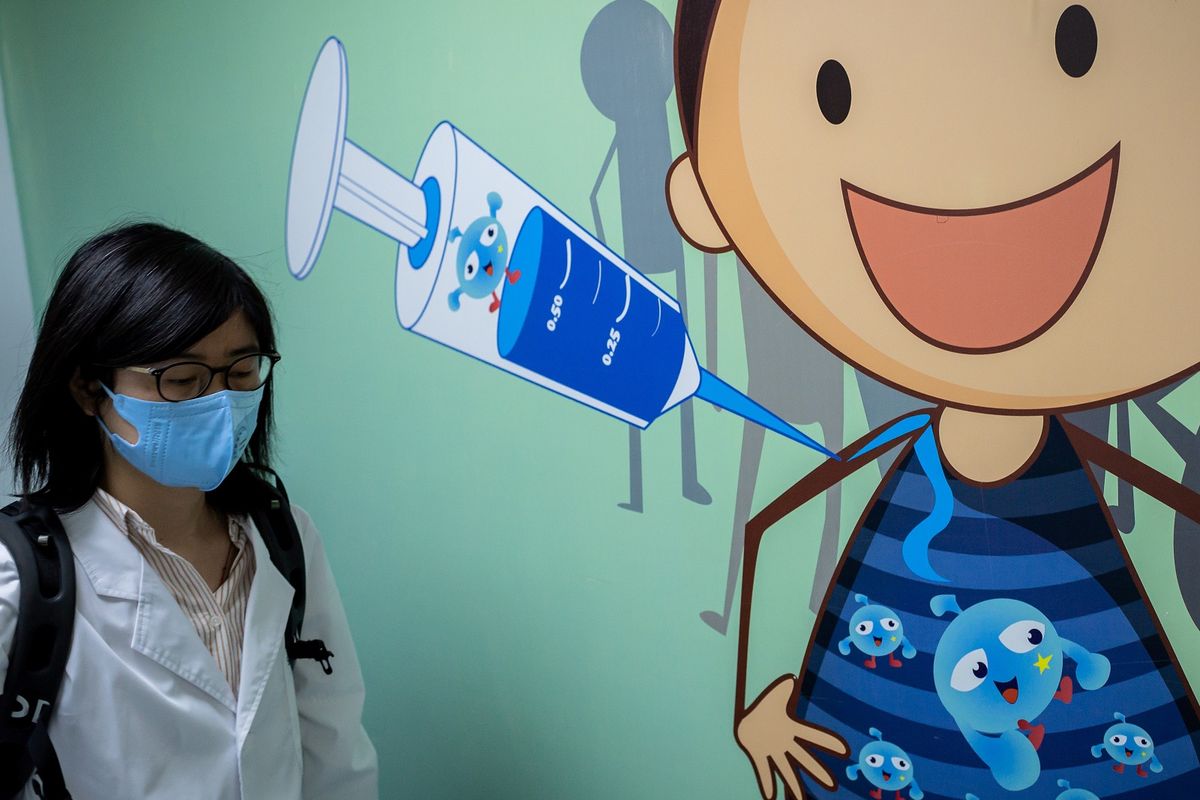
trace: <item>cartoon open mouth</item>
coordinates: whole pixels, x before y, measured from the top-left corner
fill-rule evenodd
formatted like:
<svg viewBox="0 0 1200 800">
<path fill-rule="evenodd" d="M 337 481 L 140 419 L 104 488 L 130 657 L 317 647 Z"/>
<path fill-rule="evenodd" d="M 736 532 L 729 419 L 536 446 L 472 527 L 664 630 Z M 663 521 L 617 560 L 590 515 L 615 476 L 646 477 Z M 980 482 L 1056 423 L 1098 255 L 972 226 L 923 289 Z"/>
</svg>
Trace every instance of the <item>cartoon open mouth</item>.
<svg viewBox="0 0 1200 800">
<path fill-rule="evenodd" d="M 1040 335 L 1059 319 L 1079 293 L 1100 250 L 1114 198 L 1120 150 L 1119 143 L 1097 162 L 1055 187 L 1028 198 L 1003 205 L 976 209 L 940 209 L 914 206 L 876 195 L 842 180 L 842 187 L 849 221 L 862 262 L 886 305 L 915 334 L 938 347 L 963 352 L 996 352 L 1019 346 Z"/>
<path fill-rule="evenodd" d="M 494 273 L 494 269 L 493 265 L 490 261 L 486 266 L 484 266 L 483 270 L 488 276 L 492 276 Z"/>
<path fill-rule="evenodd" d="M 885 783 L 889 782 L 891 777 L 891 773 L 885 771 L 881 772 L 882 778 Z"/>
<path fill-rule="evenodd" d="M 873 637 L 873 642 L 876 647 L 878 647 L 882 645 L 883 639 L 880 637 Z"/>
<path fill-rule="evenodd" d="M 1125 754 L 1126 758 L 1132 758 L 1133 754 L 1133 751 L 1129 749 L 1125 749 Z"/>
<path fill-rule="evenodd" d="M 994 682 L 1003 699 L 1010 704 L 1014 704 L 1018 701 L 1019 693 L 1018 683 L 1015 677 L 1008 682 Z"/>
</svg>

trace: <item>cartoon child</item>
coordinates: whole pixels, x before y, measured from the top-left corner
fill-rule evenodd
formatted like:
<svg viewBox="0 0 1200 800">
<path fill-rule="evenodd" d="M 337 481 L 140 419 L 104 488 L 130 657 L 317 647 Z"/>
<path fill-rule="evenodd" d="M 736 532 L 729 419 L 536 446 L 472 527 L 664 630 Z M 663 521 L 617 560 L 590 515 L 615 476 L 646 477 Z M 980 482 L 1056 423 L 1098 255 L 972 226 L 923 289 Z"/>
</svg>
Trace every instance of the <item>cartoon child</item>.
<svg viewBox="0 0 1200 800">
<path fill-rule="evenodd" d="M 889 666 L 896 668 L 901 667 L 903 663 L 893 655 L 900 648 L 905 659 L 912 659 L 916 654 L 916 649 L 904 635 L 903 626 L 896 613 L 884 606 L 871 603 L 865 595 L 855 594 L 855 601 L 863 605 L 852 617 L 849 624 L 851 634 L 837 644 L 841 655 L 849 655 L 851 643 L 868 657 L 863 663 L 868 669 L 877 668 L 876 656 L 888 655 Z"/>
<path fill-rule="evenodd" d="M 1147 731 L 1139 726 L 1127 722 L 1124 714 L 1118 712 L 1113 715 L 1118 722 L 1107 729 L 1102 744 L 1093 746 L 1091 750 L 1093 757 L 1098 758 L 1105 752 L 1114 760 L 1113 770 L 1118 773 L 1123 773 L 1127 765 L 1137 765 L 1137 776 L 1148 777 L 1145 767 L 1148 762 L 1151 772 L 1160 773 L 1164 769 L 1154 752 L 1154 743 Z"/>
<path fill-rule="evenodd" d="M 907 788 L 911 800 L 920 800 L 925 796 L 915 780 L 913 765 L 904 750 L 892 743 L 885 741 L 880 730 L 872 727 L 868 733 L 877 740 L 864 745 L 860 752 L 857 763 L 846 767 L 846 775 L 851 780 L 856 780 L 861 772 L 862 776 L 875 787 L 870 792 L 870 796 L 876 800 L 882 800 L 884 791 L 895 791 L 894 800 L 901 800 L 901 793 Z"/>
<path fill-rule="evenodd" d="M 1043 742 L 1045 726 L 1031 724 L 1055 700 L 1070 704 L 1073 697 L 1073 680 L 1062 673 L 1064 656 L 1076 662 L 1075 676 L 1083 689 L 1094 690 L 1104 685 L 1110 674 L 1110 660 L 1060 636 L 1045 614 L 1027 603 L 1001 598 L 987 600 L 963 611 L 954 595 L 937 595 L 930 601 L 933 615 L 940 617 L 947 613 L 959 614 L 939 639 L 934 661 L 934 681 L 938 695 L 976 754 L 988 765 L 997 782 L 1005 789 L 1016 790 L 1032 786 L 1042 770 L 1037 753 Z"/>
<path fill-rule="evenodd" d="M 1200 520 L 1200 496 L 1064 421 L 1062 413 L 1114 402 L 1188 376 L 1200 369 L 1200 227 L 1195 221 L 1200 204 L 1200 103 L 1200 63 L 1198 3 L 1041 0 L 1010 4 L 942 0 L 865 4 L 790 0 L 680 0 L 675 30 L 677 87 L 686 151 L 673 165 L 666 187 L 675 221 L 693 244 L 711 253 L 734 249 L 780 306 L 832 351 L 862 371 L 929 402 L 929 407 L 865 435 L 768 504 L 746 528 L 734 734 L 756 771 L 763 797 L 775 797 L 777 776 L 797 798 L 803 781 L 832 792 L 848 738 L 865 737 L 872 726 L 905 731 L 906 750 L 922 767 L 922 787 L 944 797 L 999 786 L 993 768 L 966 742 L 929 669 L 863 670 L 835 651 L 845 623 L 836 614 L 860 593 L 900 613 L 918 650 L 935 648 L 948 623 L 929 614 L 933 596 L 954 593 L 969 607 L 1000 597 L 1053 613 L 1060 633 L 1111 656 L 1112 676 L 1070 706 L 1073 730 L 1119 706 L 1134 718 L 1151 710 L 1176 734 L 1170 775 L 1123 792 L 1126 799 L 1200 796 L 1199 724 L 1192 695 L 1093 480 L 1090 465 L 1098 466 L 1190 517 Z M 747 707 L 746 682 L 756 561 L 763 533 L 799 506 L 896 447 L 901 451 L 846 546 L 798 671 L 775 680 Z M 1057 753 L 1058 734 L 1048 738 L 1039 757 L 1053 766 L 1011 797 L 1054 797 L 1057 778 L 1090 785 L 1074 753 Z M 1169 546 L 1169 532 L 1139 526 L 1138 535 Z"/>
<path fill-rule="evenodd" d="M 477 219 L 470 224 L 465 233 L 455 226 L 449 234 L 449 241 L 463 240 L 458 249 L 456 264 L 459 287 L 450 292 L 448 299 L 450 308 L 456 311 L 460 308 L 462 294 L 479 299 L 491 296 L 492 301 L 487 309 L 494 314 L 500 307 L 501 301 L 497 293 L 506 275 L 510 283 L 516 283 L 520 276 L 520 271 L 510 271 L 507 266 L 508 258 L 507 236 L 505 230 L 496 217 L 503 200 L 497 192 L 490 192 L 487 197 L 489 215 Z"/>
</svg>

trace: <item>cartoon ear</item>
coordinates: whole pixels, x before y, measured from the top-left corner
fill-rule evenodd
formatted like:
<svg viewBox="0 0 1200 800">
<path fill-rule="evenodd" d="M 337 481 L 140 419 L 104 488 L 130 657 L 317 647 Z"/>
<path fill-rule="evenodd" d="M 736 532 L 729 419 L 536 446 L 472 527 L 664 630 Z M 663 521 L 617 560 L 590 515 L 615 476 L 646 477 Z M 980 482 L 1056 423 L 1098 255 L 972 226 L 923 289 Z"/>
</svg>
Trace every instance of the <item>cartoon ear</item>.
<svg viewBox="0 0 1200 800">
<path fill-rule="evenodd" d="M 490 192 L 487 196 L 487 202 L 491 216 L 495 217 L 497 211 L 502 205 L 502 198 L 497 192 Z"/>
<path fill-rule="evenodd" d="M 707 252 L 723 252 L 731 249 L 731 245 L 721 228 L 701 186 L 691 157 L 685 153 L 672 164 L 667 177 L 667 194 L 668 206 L 677 227 L 685 238 L 697 248 Z"/>
<path fill-rule="evenodd" d="M 962 614 L 963 610 L 958 603 L 955 595 L 949 594 L 935 595 L 930 601 L 930 606 L 931 610 L 937 617 L 941 617 L 947 613 Z"/>
<path fill-rule="evenodd" d="M 863 605 L 869 605 L 870 601 L 868 597 L 864 594 L 859 593 L 854 596 L 855 601 Z"/>
<path fill-rule="evenodd" d="M 1126 722 L 1126 716 L 1119 712 L 1115 712 L 1113 716 L 1117 720 L 1122 723 Z"/>
<path fill-rule="evenodd" d="M 463 236 L 462 231 L 457 227 L 453 227 L 450 232 L 448 239 L 450 241 L 455 241 Z"/>
<path fill-rule="evenodd" d="M 880 741 L 883 741 L 883 737 L 881 731 L 875 727 L 871 727 L 868 734 Z"/>
</svg>

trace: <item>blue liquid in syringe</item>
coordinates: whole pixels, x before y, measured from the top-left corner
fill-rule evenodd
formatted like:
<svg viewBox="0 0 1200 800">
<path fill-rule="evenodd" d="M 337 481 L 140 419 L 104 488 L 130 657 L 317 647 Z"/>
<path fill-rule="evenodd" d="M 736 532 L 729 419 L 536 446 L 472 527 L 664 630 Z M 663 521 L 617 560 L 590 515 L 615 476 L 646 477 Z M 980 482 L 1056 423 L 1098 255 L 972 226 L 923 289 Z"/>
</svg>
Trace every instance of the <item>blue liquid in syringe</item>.
<svg viewBox="0 0 1200 800">
<path fill-rule="evenodd" d="M 498 324 L 498 347 L 501 357 L 648 423 L 693 394 L 835 458 L 827 449 L 711 374 L 699 369 L 680 311 L 632 275 L 628 268 L 601 254 L 542 209 L 534 208 L 524 220 L 513 246 L 509 269 L 521 271 L 522 280 L 506 288 Z M 677 388 L 689 366 L 696 374 L 697 385 L 681 394 Z"/>
</svg>

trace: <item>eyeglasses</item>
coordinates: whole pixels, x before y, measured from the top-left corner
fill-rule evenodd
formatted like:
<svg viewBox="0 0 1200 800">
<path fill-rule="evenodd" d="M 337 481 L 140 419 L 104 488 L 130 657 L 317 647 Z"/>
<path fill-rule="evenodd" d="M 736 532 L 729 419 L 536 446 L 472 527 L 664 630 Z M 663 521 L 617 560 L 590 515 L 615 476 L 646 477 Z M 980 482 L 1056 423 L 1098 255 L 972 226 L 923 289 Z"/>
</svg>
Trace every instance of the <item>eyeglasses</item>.
<svg viewBox="0 0 1200 800">
<path fill-rule="evenodd" d="M 170 402 L 180 402 L 200 397 L 208 389 L 216 375 L 224 373 L 227 388 L 234 391 L 253 391 L 264 385 L 271 375 L 274 366 L 282 357 L 277 353 L 255 353 L 240 357 L 226 367 L 216 368 L 200 362 L 180 362 L 157 368 L 135 367 L 118 367 L 125 370 L 153 376 L 156 381 L 156 388 L 163 399 Z"/>
</svg>

